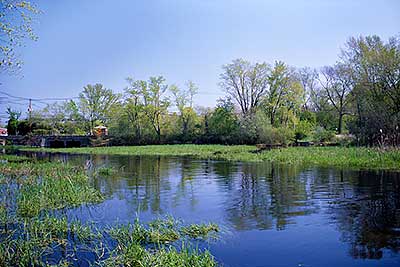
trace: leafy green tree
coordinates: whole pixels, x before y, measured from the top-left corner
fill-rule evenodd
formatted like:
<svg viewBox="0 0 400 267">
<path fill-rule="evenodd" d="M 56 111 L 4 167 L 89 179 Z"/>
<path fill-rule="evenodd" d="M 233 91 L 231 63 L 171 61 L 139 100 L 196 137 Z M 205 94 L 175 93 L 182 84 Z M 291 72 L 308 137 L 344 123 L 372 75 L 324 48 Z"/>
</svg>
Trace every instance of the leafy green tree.
<svg viewBox="0 0 400 267">
<path fill-rule="evenodd" d="M 39 12 L 36 6 L 29 1 L 21 0 L 0 0 L 0 71 L 6 71 L 11 72 L 17 70 L 21 67 L 22 62 L 17 56 L 16 49 L 23 44 L 26 39 L 37 40 L 37 37 L 33 31 L 32 26 L 34 19 Z"/>
<path fill-rule="evenodd" d="M 297 78 L 293 69 L 289 68 L 285 63 L 278 61 L 275 64 L 268 78 L 269 89 L 263 98 L 263 108 L 270 120 L 270 123 L 273 127 L 277 122 L 277 118 L 280 114 L 280 123 L 288 122 L 290 116 L 293 116 L 299 109 L 304 102 L 304 90 Z"/>
<path fill-rule="evenodd" d="M 18 133 L 18 129 L 19 119 L 21 115 L 21 112 L 15 111 L 14 112 L 11 108 L 7 108 L 7 111 L 6 111 L 9 117 L 8 119 L 7 128 L 8 134 L 13 135 L 17 135 Z"/>
<path fill-rule="evenodd" d="M 102 84 L 89 85 L 85 86 L 83 90 L 79 95 L 79 109 L 82 115 L 85 120 L 89 125 L 88 130 L 92 133 L 95 126 L 96 121 L 101 122 L 99 123 L 107 124 L 112 114 L 112 109 L 113 105 L 117 104 L 119 100 L 120 96 L 116 94 L 114 94 L 112 90 L 104 88 Z"/>
<path fill-rule="evenodd" d="M 142 97 L 142 92 L 147 90 L 147 81 L 137 80 L 137 81 L 131 78 L 127 78 L 128 86 L 125 90 L 125 95 L 126 95 L 124 108 L 128 119 L 131 126 L 133 127 L 135 136 L 139 141 L 142 136 L 143 127 L 145 123 L 143 118 L 144 110 L 144 105 Z"/>
<path fill-rule="evenodd" d="M 162 117 L 167 113 L 167 109 L 169 106 L 169 100 L 164 95 L 169 86 L 165 84 L 165 78 L 161 76 L 157 77 L 150 77 L 149 81 L 144 83 L 141 89 L 141 93 L 143 98 L 144 108 L 143 106 L 143 111 L 149 121 L 155 132 L 157 137 L 157 140 L 160 144 L 161 140 L 162 128 L 161 130 L 162 122 Z"/>
<path fill-rule="evenodd" d="M 193 98 L 198 90 L 196 85 L 190 80 L 187 84 L 187 90 L 183 90 L 179 88 L 175 85 L 170 85 L 170 90 L 173 96 L 173 99 L 177 108 L 179 112 L 179 117 L 181 132 L 182 137 L 185 142 L 192 138 L 194 134 L 197 117 L 196 113 L 193 109 Z"/>
<path fill-rule="evenodd" d="M 352 77 L 355 81 L 355 86 L 353 90 L 353 106 L 355 111 L 356 117 L 351 129 L 359 138 L 362 142 L 371 144 L 378 143 L 382 145 L 400 145 L 400 136 L 399 132 L 400 126 L 400 37 L 393 37 L 385 42 L 377 36 L 368 36 L 349 39 L 342 53 L 341 58 L 344 64 L 353 70 Z"/>
<path fill-rule="evenodd" d="M 230 143 L 234 141 L 234 139 L 237 135 L 239 130 L 239 122 L 237 117 L 234 111 L 234 105 L 231 100 L 227 99 L 221 99 L 218 103 L 216 109 L 212 113 L 208 120 L 208 131 L 211 135 L 214 142 Z"/>
</svg>

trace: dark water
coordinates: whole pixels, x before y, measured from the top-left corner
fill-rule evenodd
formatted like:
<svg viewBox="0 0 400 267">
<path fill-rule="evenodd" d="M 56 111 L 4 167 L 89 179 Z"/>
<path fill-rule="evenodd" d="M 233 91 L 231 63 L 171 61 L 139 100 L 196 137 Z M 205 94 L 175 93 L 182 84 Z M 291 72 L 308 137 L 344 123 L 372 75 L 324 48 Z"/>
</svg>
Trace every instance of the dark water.
<svg viewBox="0 0 400 267">
<path fill-rule="evenodd" d="M 290 165 L 274 165 L 267 163 L 238 163 L 170 157 L 95 156 L 83 155 L 42 154 L 36 156 L 83 165 L 88 158 L 93 162 L 94 168 L 111 167 L 119 171 L 110 177 L 98 177 L 94 180 L 95 186 L 107 196 L 107 200 L 100 204 L 92 206 L 85 206 L 68 211 L 69 215 L 85 221 L 94 221 L 102 225 L 132 221 L 138 216 L 145 222 L 161 215 L 172 215 L 188 223 L 197 222 L 216 222 L 223 228 L 221 239 L 208 245 L 211 252 L 223 266 L 400 266 L 400 173 L 376 171 L 357 171 L 323 168 L 306 168 Z"/>
</svg>

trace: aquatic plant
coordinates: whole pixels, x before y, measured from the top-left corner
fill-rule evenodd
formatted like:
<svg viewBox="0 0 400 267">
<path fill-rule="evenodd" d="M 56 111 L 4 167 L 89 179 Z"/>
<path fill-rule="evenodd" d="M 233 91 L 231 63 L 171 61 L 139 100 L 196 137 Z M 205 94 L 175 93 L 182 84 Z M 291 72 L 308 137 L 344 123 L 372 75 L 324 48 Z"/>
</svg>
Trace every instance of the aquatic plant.
<svg viewBox="0 0 400 267">
<path fill-rule="evenodd" d="M 182 223 L 172 217 L 160 218 L 146 224 L 141 224 L 137 218 L 134 223 L 123 225 L 118 225 L 105 229 L 96 228 L 93 223 L 83 223 L 77 220 L 71 220 L 65 216 L 56 216 L 52 210 L 68 208 L 87 203 L 102 201 L 102 195 L 90 185 L 90 181 L 83 169 L 57 163 L 19 160 L 9 161 L 4 160 L 0 165 L 1 184 L 0 189 L 2 196 L 0 200 L 0 266 L 64 266 L 79 265 L 80 260 L 96 266 L 142 266 L 146 267 L 155 266 L 216 266 L 215 260 L 207 250 L 202 251 L 184 246 L 178 250 L 173 243 L 179 240 L 184 244 Z"/>
<path fill-rule="evenodd" d="M 192 224 L 188 226 L 183 227 L 181 230 L 182 233 L 192 238 L 196 238 L 205 237 L 211 233 L 213 232 L 215 233 L 219 232 L 219 226 L 213 223 L 203 224 L 205 223 L 201 224 Z"/>
<path fill-rule="evenodd" d="M 100 175 L 107 176 L 112 175 L 117 171 L 111 167 L 102 167 L 98 169 L 97 172 Z"/>
<path fill-rule="evenodd" d="M 51 149 L 23 148 L 23 150 L 88 154 L 130 155 L 157 156 L 187 156 L 195 158 L 235 161 L 245 161 L 254 162 L 267 161 L 280 163 L 343 167 L 357 169 L 385 169 L 400 170 L 400 150 L 396 149 L 382 150 L 373 148 L 357 147 L 293 147 L 274 149 L 255 153 L 255 147 L 244 145 L 227 146 L 223 145 L 150 145 L 148 146 L 100 147 L 90 148 L 71 148 Z"/>
</svg>

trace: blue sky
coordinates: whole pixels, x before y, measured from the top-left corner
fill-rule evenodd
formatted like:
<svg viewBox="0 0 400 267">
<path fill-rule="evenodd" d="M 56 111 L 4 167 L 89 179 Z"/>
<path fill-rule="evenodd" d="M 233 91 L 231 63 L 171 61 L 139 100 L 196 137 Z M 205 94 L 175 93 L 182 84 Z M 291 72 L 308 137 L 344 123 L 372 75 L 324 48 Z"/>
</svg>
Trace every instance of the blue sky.
<svg viewBox="0 0 400 267">
<path fill-rule="evenodd" d="M 282 60 L 291 65 L 299 67 L 306 66 L 317 67 L 334 63 L 343 44 L 351 36 L 376 34 L 384 38 L 400 34 L 400 0 L 394 0 L 196 0 L 81 0 L 69 1 L 65 0 L 49 1 L 35 1 L 43 12 L 35 28 L 40 40 L 36 42 L 28 42 L 21 52 L 24 64 L 21 76 L 7 76 L 1 73 L 0 90 L 15 95 L 36 98 L 77 96 L 85 84 L 99 82 L 119 93 L 126 86 L 125 77 L 145 79 L 153 75 L 164 75 L 170 85 L 174 83 L 183 86 L 187 80 L 193 80 L 199 87 L 201 92 L 195 99 L 196 105 L 213 106 L 223 94 L 217 85 L 222 65 L 236 58 L 243 58 L 253 61 L 264 61 L 272 63 L 276 60 Z M 4 114 L 5 106 L 3 102 L 0 108 L 0 115 Z M 25 110 L 26 106 L 14 106 Z"/>
</svg>

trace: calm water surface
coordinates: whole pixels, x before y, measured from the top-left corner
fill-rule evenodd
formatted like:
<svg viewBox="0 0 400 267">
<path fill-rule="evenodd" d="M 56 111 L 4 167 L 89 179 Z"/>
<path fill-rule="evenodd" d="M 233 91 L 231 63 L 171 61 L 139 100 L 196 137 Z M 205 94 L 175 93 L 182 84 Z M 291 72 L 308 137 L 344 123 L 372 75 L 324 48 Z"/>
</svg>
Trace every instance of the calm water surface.
<svg viewBox="0 0 400 267">
<path fill-rule="evenodd" d="M 219 262 L 224 266 L 400 266 L 400 173 L 377 171 L 357 171 L 323 168 L 307 168 L 290 165 L 275 165 L 268 163 L 234 163 L 230 162 L 169 157 L 104 156 L 51 154 L 37 154 L 36 156 L 82 165 L 90 159 L 95 169 L 101 167 L 111 167 L 119 171 L 108 177 L 98 177 L 94 179 L 95 186 L 108 197 L 102 204 L 85 206 L 67 211 L 68 215 L 84 221 L 95 221 L 101 225 L 132 222 L 138 215 L 144 222 L 164 215 L 171 215 L 188 223 L 205 222 L 217 222 L 222 228 L 221 239 L 206 245 Z"/>
</svg>

